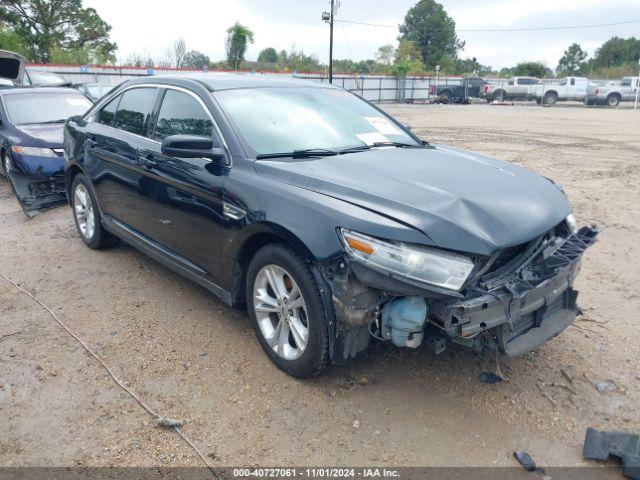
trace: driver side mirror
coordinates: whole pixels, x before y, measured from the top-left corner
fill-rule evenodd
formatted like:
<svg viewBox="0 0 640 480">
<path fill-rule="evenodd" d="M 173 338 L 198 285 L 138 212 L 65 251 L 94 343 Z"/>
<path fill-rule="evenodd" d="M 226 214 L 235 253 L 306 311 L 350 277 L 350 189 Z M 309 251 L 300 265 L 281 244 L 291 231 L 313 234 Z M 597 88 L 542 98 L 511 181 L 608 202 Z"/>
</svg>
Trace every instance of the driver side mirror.
<svg viewBox="0 0 640 480">
<path fill-rule="evenodd" d="M 207 158 L 213 160 L 221 160 L 225 158 L 226 152 L 218 142 L 209 137 L 193 135 L 172 135 L 165 138 L 162 143 L 161 151 L 164 155 L 183 158 Z"/>
</svg>

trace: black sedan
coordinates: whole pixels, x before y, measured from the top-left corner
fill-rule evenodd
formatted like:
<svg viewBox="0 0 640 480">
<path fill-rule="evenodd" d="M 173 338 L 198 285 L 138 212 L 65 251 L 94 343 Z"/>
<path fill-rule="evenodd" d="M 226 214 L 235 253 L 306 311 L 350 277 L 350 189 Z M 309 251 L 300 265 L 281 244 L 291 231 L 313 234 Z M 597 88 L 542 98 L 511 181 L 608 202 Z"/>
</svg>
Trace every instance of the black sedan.
<svg viewBox="0 0 640 480">
<path fill-rule="evenodd" d="M 577 293 L 571 288 L 584 250 L 596 240 L 597 230 L 589 226 L 578 230 L 565 194 L 554 182 L 510 163 L 456 148 L 427 144 L 379 108 L 340 88 L 293 79 L 231 74 L 144 78 L 126 82 L 95 105 L 86 115 L 69 119 L 64 130 L 68 193 L 80 236 L 90 248 L 102 249 L 121 239 L 212 291 L 227 304 L 247 309 L 262 347 L 279 368 L 297 377 L 310 377 L 363 351 L 373 338 L 413 349 L 425 343 L 437 354 L 451 341 L 480 350 L 488 347 L 513 356 L 537 347 L 566 328 L 575 319 Z"/>
<path fill-rule="evenodd" d="M 1 172 L 8 178 L 16 196 L 26 213 L 30 215 L 39 210 L 67 202 L 64 186 L 64 174 L 65 166 L 62 140 L 64 123 L 68 117 L 85 113 L 92 103 L 75 90 L 64 88 L 34 88 L 23 88 L 0 89 L 0 156 Z"/>
</svg>

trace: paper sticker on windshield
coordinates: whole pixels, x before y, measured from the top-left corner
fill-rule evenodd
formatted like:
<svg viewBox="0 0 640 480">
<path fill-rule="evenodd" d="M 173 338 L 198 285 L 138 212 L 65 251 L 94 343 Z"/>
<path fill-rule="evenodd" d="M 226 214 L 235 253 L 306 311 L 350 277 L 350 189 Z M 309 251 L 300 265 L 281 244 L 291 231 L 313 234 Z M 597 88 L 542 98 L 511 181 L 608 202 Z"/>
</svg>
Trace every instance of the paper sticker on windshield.
<svg viewBox="0 0 640 480">
<path fill-rule="evenodd" d="M 393 124 L 386 119 L 382 117 L 363 117 L 368 122 L 379 132 L 384 135 L 397 135 L 401 133 Z"/>
<path fill-rule="evenodd" d="M 68 98 L 66 99 L 68 104 L 74 106 L 87 106 L 87 101 L 82 98 Z"/>
<path fill-rule="evenodd" d="M 385 136 L 378 132 L 373 132 L 371 133 L 364 133 L 356 135 L 359 139 L 367 145 L 373 145 L 377 143 L 386 143 L 390 141 Z"/>
</svg>

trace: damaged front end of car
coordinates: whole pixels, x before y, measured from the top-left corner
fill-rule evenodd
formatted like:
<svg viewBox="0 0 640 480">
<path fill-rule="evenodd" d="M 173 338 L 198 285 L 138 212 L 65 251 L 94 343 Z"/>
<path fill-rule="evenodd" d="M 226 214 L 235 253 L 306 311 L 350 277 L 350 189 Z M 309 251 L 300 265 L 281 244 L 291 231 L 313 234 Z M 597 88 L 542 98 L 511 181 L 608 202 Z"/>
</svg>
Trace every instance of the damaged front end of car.
<svg viewBox="0 0 640 480">
<path fill-rule="evenodd" d="M 466 255 L 434 249 L 403 249 L 402 244 L 382 241 L 353 232 L 340 231 L 347 254 L 322 265 L 320 270 L 331 288 L 332 300 L 337 322 L 334 362 L 339 363 L 353 357 L 368 346 L 371 337 L 390 342 L 399 347 L 416 348 L 424 344 L 435 354 L 442 353 L 450 341 L 473 348 L 479 352 L 489 347 L 509 356 L 516 356 L 535 349 L 567 328 L 574 320 L 578 311 L 576 303 L 578 292 L 571 287 L 579 271 L 582 255 L 597 239 L 598 227 L 586 226 L 578 230 L 572 215 L 548 232 L 524 244 L 504 249 L 488 257 Z M 381 244 L 388 249 L 388 259 L 369 261 Z M 408 265 L 401 274 L 395 266 Z M 431 282 L 424 282 L 425 275 Z"/>
<path fill-rule="evenodd" d="M 54 149 L 38 148 L 37 156 L 22 147 L 14 146 L 10 155 L 7 159 L 5 165 L 5 172 L 15 196 L 27 216 L 32 217 L 36 215 L 41 211 L 64 204 L 67 200 L 65 186 L 63 149 Z"/>
</svg>

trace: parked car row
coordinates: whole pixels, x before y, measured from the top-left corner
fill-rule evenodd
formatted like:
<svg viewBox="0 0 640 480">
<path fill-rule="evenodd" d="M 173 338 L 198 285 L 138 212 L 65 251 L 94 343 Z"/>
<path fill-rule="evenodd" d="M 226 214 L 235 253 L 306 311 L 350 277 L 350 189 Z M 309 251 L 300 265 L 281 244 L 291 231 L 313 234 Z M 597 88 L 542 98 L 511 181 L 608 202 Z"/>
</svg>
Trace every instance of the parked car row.
<svg viewBox="0 0 640 480">
<path fill-rule="evenodd" d="M 591 82 L 587 77 L 572 76 L 550 81 L 543 81 L 535 77 L 517 76 L 504 81 L 490 81 L 477 77 L 464 78 L 457 84 L 448 83 L 431 85 L 429 93 L 439 103 L 469 103 L 471 98 L 481 98 L 490 103 L 495 102 L 522 101 L 535 101 L 539 104 L 550 106 L 563 101 L 576 101 L 583 102 L 587 105 L 605 105 L 611 107 L 616 107 L 623 101 L 633 101 L 640 86 L 640 77 L 625 77 L 619 82 Z"/>
<path fill-rule="evenodd" d="M 560 101 L 576 101 L 583 102 L 587 105 L 605 105 L 611 107 L 617 107 L 621 101 L 633 101 L 640 84 L 640 77 L 624 77 L 621 82 L 592 82 L 586 77 L 571 76 L 552 81 L 542 81 L 534 77 L 515 77 L 505 82 L 488 83 L 483 88 L 481 96 L 488 102 L 522 100 L 535 101 L 539 104 L 552 105 Z"/>
</svg>

